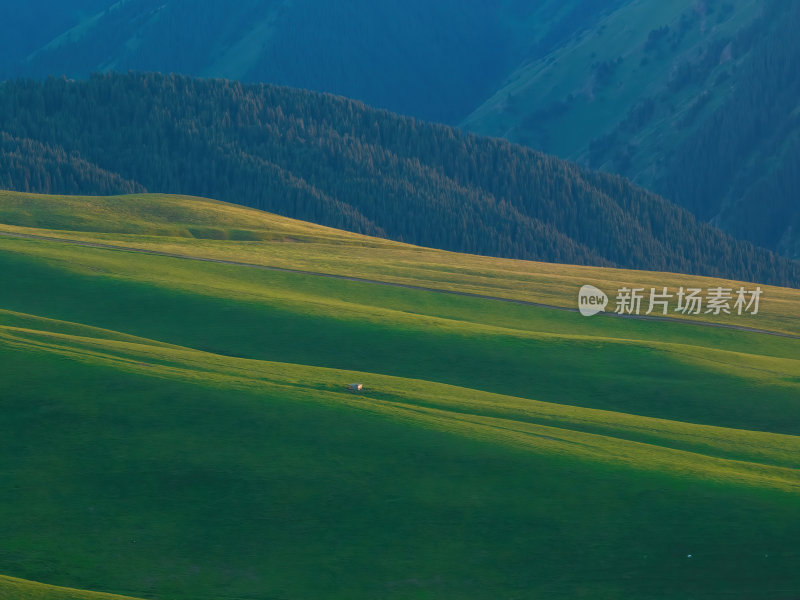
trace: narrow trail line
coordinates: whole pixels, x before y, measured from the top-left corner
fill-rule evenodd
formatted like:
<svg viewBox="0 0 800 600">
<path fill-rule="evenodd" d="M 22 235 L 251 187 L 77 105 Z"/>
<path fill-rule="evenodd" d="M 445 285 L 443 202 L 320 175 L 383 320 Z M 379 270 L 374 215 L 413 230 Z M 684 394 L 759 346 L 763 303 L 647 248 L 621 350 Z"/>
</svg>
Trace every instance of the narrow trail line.
<svg viewBox="0 0 800 600">
<path fill-rule="evenodd" d="M 160 256 L 185 260 L 205 262 L 320 277 L 414 290 L 438 293 L 538 307 L 577 313 L 579 309 L 535 302 L 454 290 L 450 290 L 327 273 L 248 263 L 228 260 L 194 256 L 108 244 L 29 234 L 6 232 L 0 232 L 0 236 L 55 242 L 87 247 Z M 769 335 L 793 339 L 800 339 L 800 335 L 735 325 L 686 320 L 672 317 L 619 314 L 614 312 L 603 312 L 598 315 L 616 318 L 671 322 L 686 325 L 709 327 Z"/>
</svg>

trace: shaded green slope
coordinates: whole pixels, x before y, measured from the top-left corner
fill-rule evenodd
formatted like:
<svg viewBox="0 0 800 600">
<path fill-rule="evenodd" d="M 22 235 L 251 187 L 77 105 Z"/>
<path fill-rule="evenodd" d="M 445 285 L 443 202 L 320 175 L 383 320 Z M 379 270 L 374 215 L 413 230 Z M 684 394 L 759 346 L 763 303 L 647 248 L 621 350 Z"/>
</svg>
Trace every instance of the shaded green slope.
<svg viewBox="0 0 800 600">
<path fill-rule="evenodd" d="M 387 280 L 433 281 L 515 298 L 543 285 L 556 299 L 584 281 L 611 282 L 670 276 L 460 256 L 326 229 L 212 201 L 153 196 L 111 199 L 0 197 L 0 229 L 88 240 L 122 240 L 141 248 L 182 247 L 185 259 L 0 236 L 0 475 L 0 573 L 52 584 L 167 600 L 343 598 L 539 598 L 792 600 L 800 590 L 798 555 L 800 368 L 797 339 L 677 322 L 583 317 L 563 310 L 318 276 L 191 260 L 209 254 L 262 264 L 273 260 L 339 274 L 347 266 Z M 766 328 L 795 322 L 797 291 L 768 288 Z M 253 233 L 249 242 L 225 240 L 233 231 Z M 348 393 L 346 385 L 363 381 L 364 393 Z"/>
<path fill-rule="evenodd" d="M 644 430 L 663 431 L 662 445 L 643 445 L 571 429 L 590 414 L 560 415 L 561 424 L 536 425 L 536 404 L 527 407 L 534 422 L 513 415 L 513 399 L 360 373 L 374 390 L 357 397 L 342 390 L 355 374 L 233 360 L 200 353 L 3 328 L 0 365 L 8 385 L 3 396 L 3 469 L 9 484 L 0 496 L 3 506 L 4 570 L 40 579 L 46 563 L 48 580 L 126 590 L 167 598 L 271 597 L 486 597 L 514 593 L 570 599 L 586 591 L 599 598 L 671 598 L 678 594 L 788 599 L 796 584 L 795 522 L 797 470 L 669 451 L 669 437 L 694 436 L 692 426 L 641 421 Z M 763 462 L 786 460 L 786 441 L 748 432 L 697 430 L 697 439 L 711 456 L 730 443 L 735 455 L 745 457 L 748 436 Z M 494 412 L 512 410 L 502 419 L 481 415 L 488 399 Z M 440 402 L 441 411 L 426 408 L 430 401 Z"/>
<path fill-rule="evenodd" d="M 0 594 L 6 600 L 136 600 L 130 597 L 54 586 L 0 575 Z"/>
<path fill-rule="evenodd" d="M 56 196 L 0 191 L 0 232 L 70 240 L 191 257 L 304 271 L 545 304 L 574 309 L 576 289 L 589 282 L 612 295 L 621 287 L 669 287 L 673 292 L 682 287 L 708 288 L 722 286 L 738 290 L 742 282 L 668 273 L 585 267 L 497 258 L 441 251 L 343 231 L 283 217 L 255 209 L 199 197 L 158 194 L 136 194 L 120 196 Z M 672 311 L 673 317 L 694 321 L 721 323 L 800 335 L 800 292 L 787 288 L 761 286 L 765 294 L 757 315 L 713 314 L 686 315 Z"/>
<path fill-rule="evenodd" d="M 786 417 L 800 410 L 796 402 L 797 384 L 791 364 L 769 363 L 766 378 L 763 367 L 746 356 L 755 353 L 789 359 L 797 358 L 797 340 L 678 324 L 611 320 L 586 320 L 578 314 L 412 290 L 380 288 L 370 284 L 212 264 L 27 240 L 0 239 L 2 267 L 12 284 L 0 291 L 0 304 L 12 310 L 87 324 L 227 355 L 374 372 L 437 381 L 525 397 L 735 427 L 796 433 L 797 420 Z M 750 397 L 768 397 L 770 402 L 752 403 Z M 637 387 L 649 393 L 630 394 Z"/>
<path fill-rule="evenodd" d="M 105 331 L 75 325 L 86 336 L 51 332 L 52 321 L 39 320 L 46 330 L 4 325 L 0 333 L 4 345 L 20 352 L 38 352 L 83 363 L 100 365 L 126 372 L 231 389 L 293 395 L 313 401 L 359 408 L 377 414 L 388 414 L 513 446 L 531 447 L 546 453 L 565 454 L 596 462 L 619 463 L 641 470 L 664 471 L 800 492 L 800 480 L 795 472 L 800 441 L 796 436 L 705 426 L 498 395 L 460 387 L 376 374 L 225 357 L 139 339 L 134 341 L 109 338 Z M 349 393 L 341 381 L 368 380 L 366 391 L 356 395 Z M 490 433 L 492 429 L 506 429 L 505 433 Z M 569 446 L 578 439 L 580 446 Z"/>
</svg>

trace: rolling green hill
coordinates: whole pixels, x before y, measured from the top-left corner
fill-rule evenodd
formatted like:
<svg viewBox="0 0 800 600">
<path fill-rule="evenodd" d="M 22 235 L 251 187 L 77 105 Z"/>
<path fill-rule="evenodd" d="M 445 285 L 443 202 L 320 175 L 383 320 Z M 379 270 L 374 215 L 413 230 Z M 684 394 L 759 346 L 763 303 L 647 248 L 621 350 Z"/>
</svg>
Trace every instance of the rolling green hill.
<svg viewBox="0 0 800 600">
<path fill-rule="evenodd" d="M 5 600 L 137 600 L 131 597 L 66 588 L 43 584 L 0 575 L 0 593 Z"/>
<path fill-rule="evenodd" d="M 567 311 L 583 282 L 611 291 L 620 284 L 711 286 L 729 282 L 668 274 L 546 264 L 456 254 L 348 233 L 200 198 L 148 195 L 107 198 L 55 197 L 3 193 L 0 201 L 0 370 L 0 473 L 0 573 L 75 589 L 106 590 L 135 597 L 174 600 L 214 598 L 754 598 L 790 600 L 800 591 L 797 560 L 800 424 L 800 339 L 717 326 L 736 325 L 797 335 L 800 291 L 764 286 L 763 313 L 701 322 L 583 316 Z M 35 584 L 0 578 L 0 589 L 45 598 Z M 354 381 L 365 383 L 360 395 L 345 390 Z"/>
</svg>

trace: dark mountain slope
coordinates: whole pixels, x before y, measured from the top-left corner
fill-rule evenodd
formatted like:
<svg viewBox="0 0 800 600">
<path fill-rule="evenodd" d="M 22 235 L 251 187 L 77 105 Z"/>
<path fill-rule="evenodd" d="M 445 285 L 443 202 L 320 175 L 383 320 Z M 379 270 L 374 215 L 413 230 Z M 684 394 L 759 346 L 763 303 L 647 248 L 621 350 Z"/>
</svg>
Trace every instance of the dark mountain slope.
<svg viewBox="0 0 800 600">
<path fill-rule="evenodd" d="M 400 117 L 343 98 L 283 88 L 172 76 L 132 75 L 95 76 L 88 81 L 7 82 L 0 87 L 0 130 L 10 136 L 64 149 L 66 155 L 120 176 L 119 192 L 134 182 L 150 191 L 175 192 L 219 198 L 310 221 L 429 246 L 474 253 L 541 260 L 698 273 L 792 285 L 800 281 L 798 265 L 739 241 L 697 221 L 687 212 L 615 176 L 587 172 L 574 165 L 501 140 L 465 134 L 455 129 Z M 51 182 L 12 180 L 14 188 L 51 193 L 86 193 L 80 182 L 54 178 Z M 4 178 L 11 167 L 6 160 L 0 166 L 0 181 Z"/>
<path fill-rule="evenodd" d="M 144 187 L 86 161 L 75 153 L 68 153 L 62 148 L 40 143 L 32 140 L 15 138 L 4 132 L 0 132 L 0 164 L 2 168 L 0 175 L 0 189 L 13 189 L 21 191 L 34 191 L 44 189 L 81 189 L 88 195 L 105 195 L 111 193 L 131 193 L 144 191 Z"/>
<path fill-rule="evenodd" d="M 515 70 L 500 89 L 463 123 L 472 131 L 505 137 L 599 169 L 617 172 L 685 207 L 736 236 L 794 257 L 800 257 L 800 163 L 800 116 L 797 109 L 800 98 L 800 3 L 781 0 L 677 0 L 663 3 L 626 3 L 593 23 L 587 30 Z"/>
<path fill-rule="evenodd" d="M 698 130 L 679 147 L 656 186 L 703 218 L 710 219 L 736 235 L 762 245 L 777 248 L 787 255 L 800 257 L 800 75 L 800 3 L 787 2 L 780 5 L 771 5 L 771 9 L 759 23 L 758 36 L 754 30 L 737 40 L 737 47 L 753 47 L 737 71 L 728 100 L 715 109 Z"/>
</svg>

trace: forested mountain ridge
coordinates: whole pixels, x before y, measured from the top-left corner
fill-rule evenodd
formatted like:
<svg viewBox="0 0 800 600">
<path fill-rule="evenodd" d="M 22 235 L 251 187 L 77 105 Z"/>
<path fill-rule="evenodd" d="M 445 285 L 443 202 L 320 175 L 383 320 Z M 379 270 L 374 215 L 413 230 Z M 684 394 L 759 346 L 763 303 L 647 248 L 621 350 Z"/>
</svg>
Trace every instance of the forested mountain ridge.
<svg viewBox="0 0 800 600">
<path fill-rule="evenodd" d="M 796 286 L 800 280 L 799 265 L 735 239 L 708 225 L 699 223 L 690 213 L 614 175 L 596 173 L 503 140 L 477 136 L 452 128 L 402 117 L 339 97 L 279 87 L 154 74 L 97 75 L 84 82 L 51 78 L 44 82 L 19 81 L 0 84 L 0 130 L 3 142 L 0 158 L 0 183 L 10 189 L 48 193 L 109 193 L 147 190 L 214 197 L 310 221 L 427 246 L 496 256 L 693 273 Z M 47 152 L 24 151 L 33 147 L 48 148 Z"/>
</svg>

